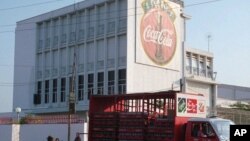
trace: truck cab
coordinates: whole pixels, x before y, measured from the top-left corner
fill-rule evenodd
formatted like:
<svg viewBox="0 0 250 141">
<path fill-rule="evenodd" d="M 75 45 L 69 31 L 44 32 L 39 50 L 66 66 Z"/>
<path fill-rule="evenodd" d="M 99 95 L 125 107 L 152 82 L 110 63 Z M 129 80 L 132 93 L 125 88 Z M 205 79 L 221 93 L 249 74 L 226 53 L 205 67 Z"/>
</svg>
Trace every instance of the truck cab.
<svg viewBox="0 0 250 141">
<path fill-rule="evenodd" d="M 229 133 L 231 132 L 229 130 L 231 125 L 235 124 L 232 121 L 224 119 L 218 118 L 190 118 L 187 123 L 186 125 L 185 140 L 188 141 L 229 141 L 229 137 L 230 137 Z"/>
</svg>

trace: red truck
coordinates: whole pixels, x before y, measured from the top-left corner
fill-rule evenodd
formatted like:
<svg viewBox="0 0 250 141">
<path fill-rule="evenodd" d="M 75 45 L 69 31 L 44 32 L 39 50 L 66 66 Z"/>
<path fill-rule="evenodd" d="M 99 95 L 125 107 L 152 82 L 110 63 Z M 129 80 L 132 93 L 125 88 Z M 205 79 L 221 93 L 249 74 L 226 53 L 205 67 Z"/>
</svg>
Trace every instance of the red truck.
<svg viewBox="0 0 250 141">
<path fill-rule="evenodd" d="M 199 94 L 185 94 L 174 91 L 169 91 L 165 92 L 149 93 L 144 93 L 116 95 L 108 95 L 104 96 L 98 95 L 92 96 L 90 100 L 89 115 L 89 135 L 88 137 L 89 141 L 229 141 L 229 126 L 234 123 L 229 120 L 217 118 L 206 118 L 206 102 L 204 96 Z"/>
</svg>

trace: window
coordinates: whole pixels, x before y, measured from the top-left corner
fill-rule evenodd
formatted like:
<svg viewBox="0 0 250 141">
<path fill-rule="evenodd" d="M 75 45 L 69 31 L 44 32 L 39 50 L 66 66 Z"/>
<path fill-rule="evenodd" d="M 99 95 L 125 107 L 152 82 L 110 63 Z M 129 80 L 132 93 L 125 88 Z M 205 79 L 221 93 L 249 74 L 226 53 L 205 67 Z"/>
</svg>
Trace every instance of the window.
<svg viewBox="0 0 250 141">
<path fill-rule="evenodd" d="M 118 88 L 119 94 L 123 94 L 126 93 L 126 69 L 120 69 L 118 73 Z"/>
<path fill-rule="evenodd" d="M 198 57 L 195 55 L 193 55 L 192 58 L 192 62 L 193 74 L 198 75 Z"/>
<path fill-rule="evenodd" d="M 108 23 L 108 33 L 114 33 L 115 31 L 115 21 L 112 21 Z"/>
<path fill-rule="evenodd" d="M 50 48 L 50 38 L 47 38 L 45 44 L 45 48 L 48 49 Z"/>
<path fill-rule="evenodd" d="M 53 44 L 55 48 L 58 44 L 58 36 L 54 36 Z"/>
<path fill-rule="evenodd" d="M 191 132 L 192 130 L 191 135 L 193 137 L 198 137 L 198 132 L 200 129 L 200 125 L 197 123 L 193 123 L 192 126 L 192 128 Z"/>
<path fill-rule="evenodd" d="M 84 29 L 80 29 L 79 32 L 79 40 L 83 40 L 84 38 Z"/>
<path fill-rule="evenodd" d="M 37 94 L 41 95 L 42 91 L 42 82 L 40 80 L 37 85 Z"/>
<path fill-rule="evenodd" d="M 89 27 L 88 30 L 88 38 L 93 38 L 94 36 L 94 31 L 95 33 L 94 28 L 95 27 Z"/>
<path fill-rule="evenodd" d="M 114 94 L 114 90 L 115 80 L 115 72 L 113 71 L 109 71 L 108 74 L 108 94 Z"/>
<path fill-rule="evenodd" d="M 75 32 L 71 32 L 70 35 L 70 40 L 71 44 L 73 41 L 74 43 L 76 39 L 76 35 Z"/>
<path fill-rule="evenodd" d="M 200 57 L 199 66 L 199 75 L 201 76 L 205 76 L 205 65 L 204 61 L 205 61 L 204 57 Z"/>
<path fill-rule="evenodd" d="M 37 83 L 37 94 L 34 95 L 34 104 L 41 104 L 41 100 L 42 88 L 42 83 L 43 82 L 39 81 Z"/>
<path fill-rule="evenodd" d="M 66 38 L 67 38 L 66 34 L 62 34 L 61 37 L 61 43 L 64 44 L 66 43 Z"/>
<path fill-rule="evenodd" d="M 214 133 L 213 129 L 209 123 L 202 122 L 198 122 L 196 123 L 192 123 L 192 125 L 191 136 L 195 138 L 202 138 L 206 137 L 205 138 L 207 137 L 214 136 L 215 133 Z"/>
<path fill-rule="evenodd" d="M 53 82 L 53 91 L 52 102 L 55 103 L 57 102 L 57 79 L 54 79 Z"/>
<path fill-rule="evenodd" d="M 66 93 L 65 95 L 66 91 L 65 93 L 66 87 L 66 78 L 61 78 L 61 95 L 60 100 L 61 102 L 65 102 L 65 101 Z"/>
<path fill-rule="evenodd" d="M 98 75 L 98 82 L 97 86 L 98 86 L 97 94 L 102 95 L 103 95 L 103 91 L 104 81 L 104 73 L 103 72 L 99 72 Z"/>
<path fill-rule="evenodd" d="M 212 60 L 213 59 L 209 58 L 207 60 L 207 75 L 209 78 L 213 78 L 213 74 L 212 65 Z"/>
<path fill-rule="evenodd" d="M 94 74 L 88 74 L 88 100 L 90 97 L 90 95 L 93 95 L 94 79 Z"/>
<path fill-rule="evenodd" d="M 127 19 L 125 18 L 123 18 L 119 20 L 119 31 L 125 31 L 127 27 Z"/>
<path fill-rule="evenodd" d="M 78 100 L 81 101 L 84 99 L 84 94 L 83 96 L 84 92 L 84 76 L 83 75 L 79 75 L 78 78 Z"/>
<path fill-rule="evenodd" d="M 98 26 L 98 35 L 103 35 L 104 33 L 104 24 L 102 24 Z"/>
<path fill-rule="evenodd" d="M 186 56 L 186 60 L 185 61 L 186 65 L 186 69 L 187 73 L 191 74 L 191 60 L 190 53 L 187 53 Z"/>
<path fill-rule="evenodd" d="M 44 103 L 49 103 L 49 80 L 46 80 L 45 83 L 45 96 Z"/>
<path fill-rule="evenodd" d="M 39 40 L 38 43 L 38 51 L 41 51 L 43 47 L 43 40 Z"/>
</svg>

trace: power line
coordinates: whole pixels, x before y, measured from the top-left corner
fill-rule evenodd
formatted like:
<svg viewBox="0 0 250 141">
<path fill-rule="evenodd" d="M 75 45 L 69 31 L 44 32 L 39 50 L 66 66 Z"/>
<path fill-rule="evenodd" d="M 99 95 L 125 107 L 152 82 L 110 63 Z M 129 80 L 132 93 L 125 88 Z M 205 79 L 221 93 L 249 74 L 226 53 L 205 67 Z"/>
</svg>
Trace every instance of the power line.
<svg viewBox="0 0 250 141">
<path fill-rule="evenodd" d="M 4 8 L 0 9 L 0 11 L 4 11 L 18 9 L 26 7 L 29 7 L 34 6 L 47 4 L 57 2 L 62 1 L 64 0 L 49 0 L 51 1 L 39 2 L 41 3 L 36 3 L 25 5 L 18 6 L 14 7 Z"/>
<path fill-rule="evenodd" d="M 32 65 L 10 65 L 0 64 L 0 67 L 36 67 Z"/>
<path fill-rule="evenodd" d="M 212 0 L 210 1 L 203 2 L 191 4 L 184 6 L 184 8 L 187 8 L 195 6 L 207 4 L 212 3 L 218 2 L 223 0 Z M 96 14 L 92 14 L 91 16 L 99 16 L 104 15 L 109 13 L 120 12 L 130 10 L 136 9 L 134 8 L 130 8 L 128 9 L 116 10 L 105 12 L 100 13 Z M 101 20 L 89 20 L 85 22 L 78 22 L 78 24 L 93 22 L 96 22 Z M 9 24 L 4 25 L 0 25 L 0 27 L 3 27 L 16 26 L 15 24 Z M 29 22 L 27 23 L 22 23 L 18 25 L 20 25 L 33 24 L 38 22 Z M 7 31 L 0 31 L 0 33 L 2 33 L 15 32 L 15 31 L 11 31 L 9 30 Z M 118 17 L 114 17 L 112 18 L 101 19 L 104 20 L 115 19 Z M 30 30 L 36 29 L 34 28 L 31 29 L 27 29 L 19 30 L 15 30 L 17 31 Z M 170 8 L 170 10 L 173 9 L 171 10 L 175 9 L 179 9 L 179 7 L 172 7 L 174 8 Z M 134 16 L 134 13 L 133 15 L 129 15 L 121 17 L 120 18 L 128 17 L 130 16 Z M 137 13 L 139 14 L 135 14 L 138 15 L 142 15 L 145 13 Z M 81 16 L 77 18 L 85 17 L 86 16 Z M 66 24 L 65 26 L 68 25 L 73 25 L 71 24 Z M 55 0 L 58 1 L 63 1 L 61 0 Z M 58 25 L 60 26 L 64 26 L 65 25 Z M 49 26 L 52 27 L 57 27 L 55 26 Z M 139 8 L 141 7 L 137 7 L 135 8 Z M 80 11 L 79 9 L 78 11 Z M 76 22 L 77 24 L 77 21 Z"/>
<path fill-rule="evenodd" d="M 207 4 L 212 3 L 219 2 L 220 1 L 224 1 L 222 0 L 209 0 L 211 1 L 207 1 L 198 3 L 191 4 L 184 6 L 185 8 L 195 6 Z"/>
</svg>

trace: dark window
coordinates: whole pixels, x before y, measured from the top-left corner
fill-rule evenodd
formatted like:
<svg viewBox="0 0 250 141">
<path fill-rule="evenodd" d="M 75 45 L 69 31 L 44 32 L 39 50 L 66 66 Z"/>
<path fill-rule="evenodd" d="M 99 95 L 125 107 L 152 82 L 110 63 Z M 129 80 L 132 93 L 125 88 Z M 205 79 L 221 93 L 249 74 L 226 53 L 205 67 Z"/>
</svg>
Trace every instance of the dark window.
<svg viewBox="0 0 250 141">
<path fill-rule="evenodd" d="M 53 93 L 52 102 L 55 103 L 57 102 L 57 79 L 54 79 L 53 82 Z"/>
<path fill-rule="evenodd" d="M 49 80 L 46 80 L 45 83 L 45 97 L 44 101 L 45 103 L 49 103 Z"/>
<path fill-rule="evenodd" d="M 104 81 L 104 73 L 103 72 L 99 72 L 98 75 L 98 82 L 97 86 L 98 84 L 98 89 L 97 94 L 103 95 L 103 91 Z"/>
<path fill-rule="evenodd" d="M 41 104 L 41 100 L 42 88 L 42 83 L 43 82 L 39 81 L 37 83 L 37 94 L 34 95 L 34 104 Z"/>
<path fill-rule="evenodd" d="M 108 74 L 108 94 L 114 94 L 114 90 L 115 80 L 115 72 L 113 71 L 109 71 Z"/>
<path fill-rule="evenodd" d="M 82 75 L 81 74 L 78 78 L 78 100 L 80 101 L 84 99 L 84 76 Z"/>
<path fill-rule="evenodd" d="M 37 94 L 41 95 L 42 91 L 42 82 L 40 80 L 37 85 Z"/>
<path fill-rule="evenodd" d="M 41 95 L 37 94 L 34 94 L 34 103 L 35 105 L 40 104 L 41 104 Z"/>
<path fill-rule="evenodd" d="M 61 95 L 60 100 L 61 102 L 65 102 L 65 97 L 66 97 L 65 93 L 66 87 L 66 78 L 61 78 Z"/>
<path fill-rule="evenodd" d="M 119 69 L 118 76 L 118 88 L 119 94 L 123 94 L 126 93 L 126 69 L 121 69 L 120 71 Z"/>
<path fill-rule="evenodd" d="M 88 74 L 88 99 L 91 97 L 89 96 L 93 94 L 94 80 L 94 74 Z"/>
</svg>

